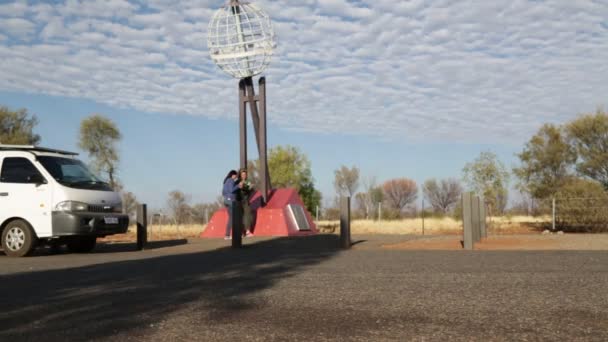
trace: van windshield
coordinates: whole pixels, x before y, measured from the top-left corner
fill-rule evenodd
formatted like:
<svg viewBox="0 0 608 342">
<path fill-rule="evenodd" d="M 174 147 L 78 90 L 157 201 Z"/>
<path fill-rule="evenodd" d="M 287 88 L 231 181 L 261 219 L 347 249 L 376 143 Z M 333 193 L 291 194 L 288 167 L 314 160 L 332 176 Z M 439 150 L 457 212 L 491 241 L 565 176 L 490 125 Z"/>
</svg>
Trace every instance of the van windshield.
<svg viewBox="0 0 608 342">
<path fill-rule="evenodd" d="M 93 190 L 112 191 L 111 187 L 105 182 L 101 180 L 91 172 L 85 164 L 79 160 L 75 159 L 58 157 L 44 156 L 39 156 L 37 159 L 43 166 L 53 177 L 57 181 L 63 185 L 74 188 Z"/>
</svg>

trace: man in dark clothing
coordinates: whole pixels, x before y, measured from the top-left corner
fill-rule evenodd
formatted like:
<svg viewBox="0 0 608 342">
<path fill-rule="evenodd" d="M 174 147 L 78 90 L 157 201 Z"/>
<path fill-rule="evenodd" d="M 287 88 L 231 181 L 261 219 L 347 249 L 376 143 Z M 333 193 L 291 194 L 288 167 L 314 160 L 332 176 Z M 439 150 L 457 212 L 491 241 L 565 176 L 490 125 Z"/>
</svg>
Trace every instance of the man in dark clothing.
<svg viewBox="0 0 608 342">
<path fill-rule="evenodd" d="M 228 174 L 224 180 L 222 193 L 224 200 L 224 204 L 228 211 L 228 221 L 226 226 L 226 230 L 225 239 L 230 239 L 233 221 L 233 208 L 239 205 L 238 198 L 239 192 L 243 185 L 243 184 L 239 182 L 237 173 L 235 170 L 231 170 Z"/>
</svg>

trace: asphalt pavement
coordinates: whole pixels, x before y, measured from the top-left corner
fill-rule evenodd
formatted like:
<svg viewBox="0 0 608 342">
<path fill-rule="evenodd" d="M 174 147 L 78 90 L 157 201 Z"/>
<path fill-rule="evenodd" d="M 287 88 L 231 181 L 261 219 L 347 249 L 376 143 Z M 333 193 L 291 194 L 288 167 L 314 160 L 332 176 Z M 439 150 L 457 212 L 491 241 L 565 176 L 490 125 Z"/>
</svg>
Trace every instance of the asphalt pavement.
<svg viewBox="0 0 608 342">
<path fill-rule="evenodd" d="M 82 340 L 141 341 L 330 341 L 511 341 L 515 340 L 608 341 L 608 251 L 421 251 L 387 250 L 379 247 L 384 243 L 396 243 L 406 237 L 353 237 L 357 244 L 349 251 L 338 250 L 338 237 L 331 234 L 302 238 L 250 239 L 242 250 L 232 250 L 224 240 L 173 241 L 153 243 L 148 251 L 136 252 L 132 244 L 101 245 L 93 254 L 78 254 L 39 252 L 37 256 L 17 259 L 0 256 L 0 341 L 78 341 Z"/>
</svg>

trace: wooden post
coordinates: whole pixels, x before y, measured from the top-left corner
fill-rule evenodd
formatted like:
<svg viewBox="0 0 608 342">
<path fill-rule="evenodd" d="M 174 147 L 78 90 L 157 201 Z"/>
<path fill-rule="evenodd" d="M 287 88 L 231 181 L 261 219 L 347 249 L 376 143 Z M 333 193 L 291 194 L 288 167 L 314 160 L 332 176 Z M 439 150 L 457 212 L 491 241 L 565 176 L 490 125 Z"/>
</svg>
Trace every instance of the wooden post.
<svg viewBox="0 0 608 342">
<path fill-rule="evenodd" d="M 147 204 L 139 204 L 137 207 L 136 221 L 137 223 L 137 250 L 144 250 L 147 243 Z"/>
<path fill-rule="evenodd" d="M 350 197 L 341 197 L 340 202 L 340 242 L 341 248 L 346 249 L 350 249 L 351 245 L 350 222 Z"/>
</svg>

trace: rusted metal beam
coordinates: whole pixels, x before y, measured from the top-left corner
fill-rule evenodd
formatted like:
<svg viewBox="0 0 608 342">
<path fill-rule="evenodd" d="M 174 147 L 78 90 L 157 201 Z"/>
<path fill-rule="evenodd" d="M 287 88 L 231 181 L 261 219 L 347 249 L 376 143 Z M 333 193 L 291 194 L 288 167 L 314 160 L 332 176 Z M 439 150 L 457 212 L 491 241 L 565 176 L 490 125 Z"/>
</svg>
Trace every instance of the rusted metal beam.
<svg viewBox="0 0 608 342">
<path fill-rule="evenodd" d="M 240 157 L 240 168 L 247 168 L 247 133 L 246 110 L 246 102 L 247 104 L 246 94 L 245 81 L 240 79 L 239 86 L 239 125 Z"/>
</svg>

